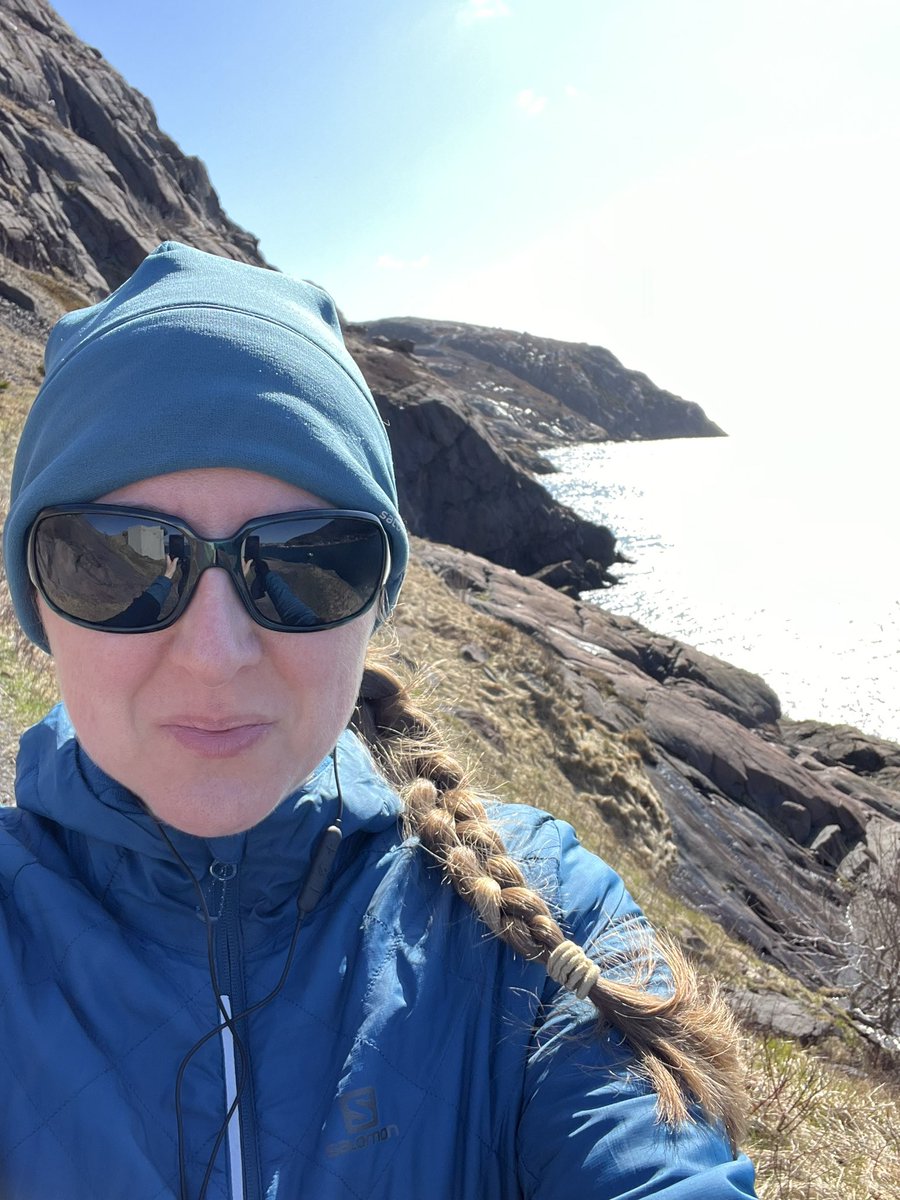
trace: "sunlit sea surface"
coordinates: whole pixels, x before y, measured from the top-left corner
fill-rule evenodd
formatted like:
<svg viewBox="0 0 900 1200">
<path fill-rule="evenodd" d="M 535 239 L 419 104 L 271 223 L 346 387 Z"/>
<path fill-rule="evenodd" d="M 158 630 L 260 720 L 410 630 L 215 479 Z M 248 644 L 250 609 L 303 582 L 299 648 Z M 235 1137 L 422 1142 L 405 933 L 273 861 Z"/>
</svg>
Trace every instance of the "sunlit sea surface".
<svg viewBox="0 0 900 1200">
<path fill-rule="evenodd" d="M 614 568 L 624 582 L 613 589 L 584 594 L 600 605 L 761 675 L 778 692 L 785 715 L 854 725 L 867 732 L 900 742 L 900 588 L 896 451 L 870 434 L 867 442 L 840 437 L 772 442 L 739 437 L 577 446 L 549 456 L 560 472 L 540 479 L 556 497 L 586 517 L 612 528 L 633 565 Z"/>
</svg>

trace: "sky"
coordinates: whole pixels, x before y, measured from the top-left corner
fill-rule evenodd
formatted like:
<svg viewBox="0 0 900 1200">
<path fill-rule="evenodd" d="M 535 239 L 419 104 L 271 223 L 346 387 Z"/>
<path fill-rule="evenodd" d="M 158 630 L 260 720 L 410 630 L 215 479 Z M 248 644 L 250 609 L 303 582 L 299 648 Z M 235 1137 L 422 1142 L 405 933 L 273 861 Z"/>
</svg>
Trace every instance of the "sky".
<svg viewBox="0 0 900 1200">
<path fill-rule="evenodd" d="M 885 454 L 900 426 L 895 350 L 900 324 L 900 6 L 893 0 L 330 0 L 57 0 L 58 13 L 153 103 L 162 129 L 205 163 L 227 213 L 259 237 L 261 251 L 273 265 L 326 285 L 350 320 L 407 315 L 464 321 L 602 345 L 661 386 L 696 401 L 730 433 L 777 429 L 840 461 L 851 437 Z"/>
</svg>

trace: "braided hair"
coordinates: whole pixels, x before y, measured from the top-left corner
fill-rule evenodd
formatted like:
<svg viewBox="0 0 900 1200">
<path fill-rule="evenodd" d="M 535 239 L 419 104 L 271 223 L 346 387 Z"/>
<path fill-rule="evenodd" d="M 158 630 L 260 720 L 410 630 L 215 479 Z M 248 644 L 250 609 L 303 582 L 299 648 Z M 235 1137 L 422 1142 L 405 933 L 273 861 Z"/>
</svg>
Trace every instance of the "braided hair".
<svg viewBox="0 0 900 1200">
<path fill-rule="evenodd" d="M 704 987 L 676 944 L 657 936 L 634 947 L 632 982 L 622 981 L 620 969 L 613 975 L 565 936 L 544 898 L 529 884 L 488 815 L 464 768 L 449 752 L 430 716 L 414 701 L 405 683 L 382 655 L 370 649 L 352 724 L 402 798 L 408 831 L 433 856 L 460 897 L 472 907 L 487 927 L 527 961 L 542 961 L 551 977 L 577 996 L 593 1003 L 604 1027 L 612 1026 L 627 1039 L 646 1078 L 656 1092 L 659 1119 L 672 1127 L 688 1119 L 691 1104 L 699 1105 L 710 1120 L 723 1123 L 734 1150 L 744 1127 L 744 1086 L 737 1031 L 727 1007 L 712 987 Z M 664 961 L 672 986 L 662 995 L 646 986 L 655 964 Z M 620 947 L 614 965 L 623 965 Z"/>
</svg>

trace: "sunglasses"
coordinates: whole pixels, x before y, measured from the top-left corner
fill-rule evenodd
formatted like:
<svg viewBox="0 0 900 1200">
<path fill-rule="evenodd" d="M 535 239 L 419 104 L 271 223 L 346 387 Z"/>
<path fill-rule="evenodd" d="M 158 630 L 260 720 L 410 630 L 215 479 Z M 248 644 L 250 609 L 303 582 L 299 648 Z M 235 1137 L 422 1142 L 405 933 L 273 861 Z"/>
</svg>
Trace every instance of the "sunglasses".
<svg viewBox="0 0 900 1200">
<path fill-rule="evenodd" d="M 319 631 L 336 627 L 367 612 L 379 596 L 391 569 L 387 535 L 377 518 L 365 512 L 314 509 L 263 516 L 245 523 L 230 539 L 202 539 L 182 519 L 143 508 L 101 504 L 50 506 L 39 513 L 30 529 L 27 548 L 29 576 L 48 606 L 61 617 L 87 628 L 118 633 L 142 633 L 170 627 L 186 610 L 202 572 L 213 566 L 227 570 L 244 606 L 255 622 L 268 629 L 286 632 Z"/>
</svg>

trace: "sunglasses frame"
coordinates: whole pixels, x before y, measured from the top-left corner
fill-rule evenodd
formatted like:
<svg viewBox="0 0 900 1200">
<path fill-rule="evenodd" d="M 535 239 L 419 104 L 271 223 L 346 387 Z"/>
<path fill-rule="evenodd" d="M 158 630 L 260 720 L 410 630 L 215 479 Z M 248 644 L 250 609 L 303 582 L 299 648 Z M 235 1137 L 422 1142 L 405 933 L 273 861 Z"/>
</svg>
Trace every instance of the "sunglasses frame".
<svg viewBox="0 0 900 1200">
<path fill-rule="evenodd" d="M 185 613 L 204 571 L 213 567 L 224 569 L 230 577 L 244 608 L 258 625 L 273 631 L 292 633 L 317 632 L 336 628 L 367 613 L 382 594 L 391 569 L 390 543 L 383 525 L 374 514 L 357 510 L 333 509 L 304 509 L 264 515 L 245 522 L 231 537 L 219 539 L 202 538 L 183 519 L 161 511 L 134 506 L 85 502 L 44 507 L 36 516 L 29 529 L 27 543 L 27 567 L 32 583 L 50 609 L 68 622 L 99 632 L 119 634 L 153 633 L 170 627 Z M 117 628 L 73 616 L 63 610 L 47 595 L 40 579 L 36 558 L 37 531 L 42 521 L 52 516 L 81 514 L 130 516 L 171 526 L 191 542 L 195 558 L 200 564 L 190 587 L 186 587 L 175 606 L 165 619 L 152 625 L 129 628 Z M 349 518 L 378 529 L 382 548 L 383 564 L 379 581 L 368 601 L 351 615 L 313 625 L 288 625 L 266 618 L 255 606 L 241 568 L 242 547 L 246 538 L 265 526 L 294 518 L 326 520 L 336 518 Z"/>
</svg>

